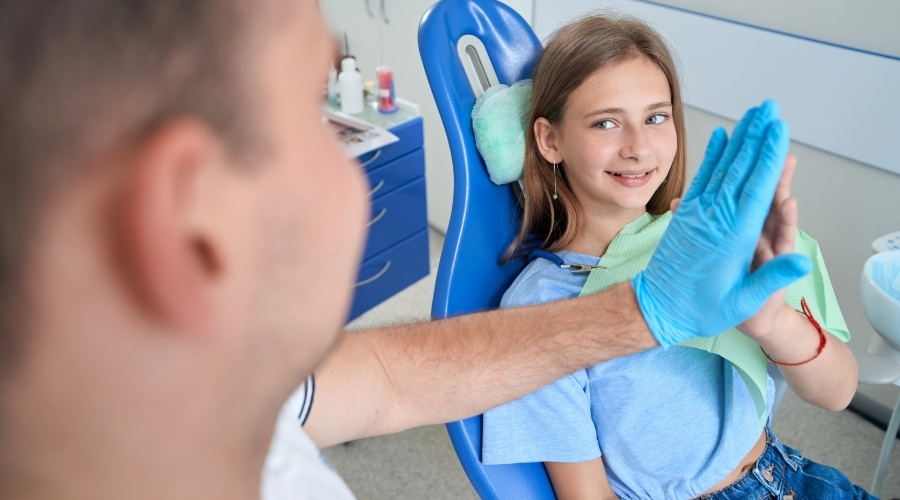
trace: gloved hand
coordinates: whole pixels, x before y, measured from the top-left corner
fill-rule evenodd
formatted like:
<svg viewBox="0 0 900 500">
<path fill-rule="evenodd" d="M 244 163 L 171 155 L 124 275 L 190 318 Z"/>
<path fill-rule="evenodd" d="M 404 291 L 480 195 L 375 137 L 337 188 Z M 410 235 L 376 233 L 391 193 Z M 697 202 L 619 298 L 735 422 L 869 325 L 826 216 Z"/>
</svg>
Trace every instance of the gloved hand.
<svg viewBox="0 0 900 500">
<path fill-rule="evenodd" d="M 749 318 L 761 308 L 767 297 L 811 271 L 811 264 L 805 256 L 794 254 L 778 255 L 751 274 L 751 262 L 788 152 L 789 132 L 787 125 L 779 119 L 779 109 L 774 101 L 769 100 L 747 112 L 736 128 L 730 142 L 723 128 L 714 131 L 701 166 L 646 269 L 631 280 L 641 311 L 653 335 L 664 348 L 697 336 L 714 336 Z"/>
</svg>

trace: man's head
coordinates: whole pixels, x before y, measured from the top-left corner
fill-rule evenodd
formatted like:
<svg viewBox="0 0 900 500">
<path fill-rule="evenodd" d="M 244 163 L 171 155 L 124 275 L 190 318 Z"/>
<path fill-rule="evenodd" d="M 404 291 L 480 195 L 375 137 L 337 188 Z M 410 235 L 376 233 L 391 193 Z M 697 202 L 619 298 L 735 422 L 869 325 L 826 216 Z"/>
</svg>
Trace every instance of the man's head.
<svg viewBox="0 0 900 500">
<path fill-rule="evenodd" d="M 115 448 L 155 441 L 154 451 L 180 446 L 183 457 L 219 446 L 230 452 L 255 448 L 251 458 L 224 453 L 220 460 L 258 460 L 264 451 L 274 412 L 289 389 L 321 359 L 342 324 L 361 243 L 364 197 L 361 175 L 344 157 L 319 116 L 321 84 L 331 45 L 313 1 L 138 0 L 28 1 L 0 0 L 0 291 L 0 439 L 9 446 L 0 456 L 0 485 L 8 479 L 14 456 L 26 448 L 60 460 L 86 450 L 120 454 L 121 469 L 138 468 Z M 61 408 L 68 408 L 63 425 L 45 432 Z M 17 486 L 27 488 L 30 470 L 21 471 Z M 104 431 L 85 432 L 94 423 Z"/>
</svg>

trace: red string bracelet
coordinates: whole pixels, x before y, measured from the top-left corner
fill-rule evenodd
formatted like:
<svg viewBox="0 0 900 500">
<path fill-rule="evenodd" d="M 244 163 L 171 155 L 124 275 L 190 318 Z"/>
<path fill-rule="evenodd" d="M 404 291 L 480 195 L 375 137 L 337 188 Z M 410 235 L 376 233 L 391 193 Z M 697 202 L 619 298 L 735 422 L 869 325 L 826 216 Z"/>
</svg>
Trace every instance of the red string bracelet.
<svg viewBox="0 0 900 500">
<path fill-rule="evenodd" d="M 776 361 L 769 356 L 765 351 L 761 349 L 766 358 L 771 362 L 777 365 L 786 366 L 797 366 L 805 364 L 817 358 L 823 351 L 826 345 L 827 338 L 820 324 L 816 321 L 809 308 L 804 297 L 801 301 L 802 312 L 818 332 L 819 338 L 819 345 L 813 356 L 804 361 L 793 363 L 782 362 Z"/>
</svg>

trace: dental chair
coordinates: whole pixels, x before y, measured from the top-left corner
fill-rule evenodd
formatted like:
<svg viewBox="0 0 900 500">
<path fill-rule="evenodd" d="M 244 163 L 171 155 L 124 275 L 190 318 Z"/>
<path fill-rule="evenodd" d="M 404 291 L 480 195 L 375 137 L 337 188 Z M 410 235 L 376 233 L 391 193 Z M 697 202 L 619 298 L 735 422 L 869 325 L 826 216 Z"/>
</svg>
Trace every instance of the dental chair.
<svg viewBox="0 0 900 500">
<path fill-rule="evenodd" d="M 524 262 L 501 263 L 501 258 L 518 231 L 522 214 L 512 187 L 492 183 L 483 161 L 476 148 L 471 122 L 471 111 L 476 100 L 489 88 L 500 83 L 509 85 L 530 77 L 542 49 L 540 42 L 526 21 L 510 8 L 496 0 L 441 0 L 428 10 L 421 21 L 419 32 L 419 48 L 426 72 L 450 145 L 454 174 L 454 187 L 452 212 L 437 274 L 431 316 L 436 319 L 497 308 L 504 292 L 524 266 Z M 527 499 L 556 498 L 542 463 L 503 465 L 485 465 L 481 464 L 482 420 L 481 415 L 446 424 L 452 443 L 469 480 L 482 499 Z"/>
</svg>

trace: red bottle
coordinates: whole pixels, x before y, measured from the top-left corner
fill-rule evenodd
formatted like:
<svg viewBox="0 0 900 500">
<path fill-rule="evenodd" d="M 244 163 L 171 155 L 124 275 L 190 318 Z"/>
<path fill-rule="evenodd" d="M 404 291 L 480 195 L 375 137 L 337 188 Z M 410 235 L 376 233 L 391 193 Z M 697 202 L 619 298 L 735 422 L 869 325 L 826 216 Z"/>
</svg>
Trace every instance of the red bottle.
<svg viewBox="0 0 900 500">
<path fill-rule="evenodd" d="M 398 107 L 395 101 L 394 85 L 393 80 L 393 74 L 391 68 L 387 66 L 380 66 L 376 68 L 378 84 L 378 110 L 382 113 L 393 113 L 397 111 Z"/>
</svg>

